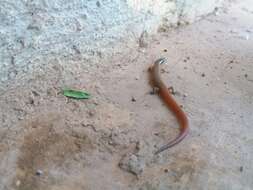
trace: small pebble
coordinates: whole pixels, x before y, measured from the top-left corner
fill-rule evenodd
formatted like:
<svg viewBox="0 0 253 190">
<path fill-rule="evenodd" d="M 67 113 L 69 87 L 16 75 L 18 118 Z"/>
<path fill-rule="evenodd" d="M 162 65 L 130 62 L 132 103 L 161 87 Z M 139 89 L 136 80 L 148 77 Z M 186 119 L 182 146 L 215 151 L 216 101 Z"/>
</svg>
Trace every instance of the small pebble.
<svg viewBox="0 0 253 190">
<path fill-rule="evenodd" d="M 109 146 L 110 145 L 114 145 L 114 142 L 110 140 L 111 141 L 108 141 Z"/>
<path fill-rule="evenodd" d="M 97 7 L 101 7 L 101 5 L 99 1 L 97 1 L 96 4 Z"/>
<path fill-rule="evenodd" d="M 39 93 L 33 90 L 32 93 L 34 96 L 39 96 Z"/>
<path fill-rule="evenodd" d="M 248 74 L 245 74 L 244 77 L 247 78 L 248 76 Z"/>
<path fill-rule="evenodd" d="M 204 77 L 205 77 L 205 73 L 202 73 L 201 76 Z"/>
<path fill-rule="evenodd" d="M 43 171 L 41 170 L 37 170 L 36 173 L 37 176 L 41 176 L 43 173 Z"/>
<path fill-rule="evenodd" d="M 132 102 L 136 102 L 136 100 L 133 96 L 131 100 Z"/>
<path fill-rule="evenodd" d="M 8 76 L 9 76 L 10 79 L 12 79 L 17 75 L 17 71 L 14 71 L 10 72 Z"/>
<path fill-rule="evenodd" d="M 124 170 L 129 172 L 137 176 L 140 176 L 143 172 L 145 168 L 145 163 L 144 158 L 138 155 L 132 154 L 127 154 L 123 156 L 119 163 L 119 167 Z"/>
<path fill-rule="evenodd" d="M 164 172 L 167 173 L 168 173 L 168 169 L 164 169 Z"/>
<path fill-rule="evenodd" d="M 243 172 L 243 166 L 240 167 L 240 172 Z"/>
<path fill-rule="evenodd" d="M 89 110 L 88 113 L 89 116 L 91 117 L 95 115 L 95 112 L 93 110 Z"/>
<path fill-rule="evenodd" d="M 162 50 L 165 52 L 167 52 L 167 49 Z"/>
<path fill-rule="evenodd" d="M 21 181 L 19 180 L 16 181 L 16 186 L 19 187 L 21 183 Z"/>
<path fill-rule="evenodd" d="M 218 7 L 215 7 L 214 12 L 215 16 L 218 16 L 219 15 L 219 11 L 218 13 L 219 9 Z"/>
<path fill-rule="evenodd" d="M 72 48 L 77 54 L 81 54 L 80 50 L 79 49 L 76 45 L 73 45 Z"/>
<path fill-rule="evenodd" d="M 184 95 L 183 93 L 183 97 L 187 97 L 189 95 L 185 93 Z"/>
<path fill-rule="evenodd" d="M 28 103 L 32 105 L 34 105 L 34 101 L 32 97 L 29 97 L 28 99 Z"/>
</svg>

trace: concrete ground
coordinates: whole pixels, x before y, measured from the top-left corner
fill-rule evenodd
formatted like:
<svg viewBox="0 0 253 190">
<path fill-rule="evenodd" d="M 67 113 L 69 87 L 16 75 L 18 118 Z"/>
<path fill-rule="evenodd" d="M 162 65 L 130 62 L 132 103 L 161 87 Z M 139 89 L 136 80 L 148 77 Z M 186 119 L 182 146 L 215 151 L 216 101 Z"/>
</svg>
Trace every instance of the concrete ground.
<svg viewBox="0 0 253 190">
<path fill-rule="evenodd" d="M 18 189 L 22 190 L 35 189 L 73 189 L 82 190 L 111 189 L 161 190 L 170 189 L 191 190 L 251 190 L 253 186 L 253 116 L 253 22 L 253 9 L 247 1 L 235 3 L 228 9 L 219 10 L 215 15 L 211 15 L 192 25 L 184 26 L 151 36 L 149 40 L 142 39 L 137 43 L 125 43 L 112 47 L 113 56 L 102 56 L 88 61 L 80 58 L 78 50 L 71 60 L 53 58 L 46 64 L 35 68 L 29 73 L 20 76 L 1 85 L 0 98 L 0 177 L 0 189 Z M 154 151 L 178 133 L 178 126 L 173 116 L 166 108 L 157 96 L 150 94 L 147 69 L 154 60 L 160 57 L 166 57 L 169 63 L 163 67 L 162 76 L 165 82 L 175 90 L 175 98 L 183 107 L 189 118 L 191 131 L 183 142 L 157 156 L 152 155 Z M 65 87 L 83 89 L 91 93 L 93 97 L 89 100 L 76 100 L 64 98 L 60 90 Z"/>
</svg>

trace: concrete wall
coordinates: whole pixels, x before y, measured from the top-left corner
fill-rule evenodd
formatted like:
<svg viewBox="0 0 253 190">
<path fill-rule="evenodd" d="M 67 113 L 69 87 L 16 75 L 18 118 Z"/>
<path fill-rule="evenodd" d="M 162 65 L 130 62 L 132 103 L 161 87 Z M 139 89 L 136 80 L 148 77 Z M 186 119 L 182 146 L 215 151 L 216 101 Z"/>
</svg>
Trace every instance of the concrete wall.
<svg viewBox="0 0 253 190">
<path fill-rule="evenodd" d="M 146 15 L 147 21 L 141 24 L 145 25 L 143 28 L 148 32 L 156 32 L 158 28 L 166 29 L 172 27 L 176 26 L 179 24 L 188 24 L 200 19 L 203 16 L 213 12 L 216 9 L 222 6 L 222 2 L 225 0 L 127 0 L 128 5 L 134 12 L 139 14 Z"/>
<path fill-rule="evenodd" d="M 167 0 L 169 1 L 163 0 L 127 0 L 129 6 L 134 10 L 141 12 L 141 11 L 146 13 L 146 14 L 150 13 L 151 14 L 159 20 L 159 26 L 164 25 L 165 27 L 172 26 L 173 26 L 179 22 L 182 24 L 185 23 L 189 23 L 193 22 L 198 19 L 202 16 L 212 12 L 217 8 L 222 5 L 223 0 Z"/>
<path fill-rule="evenodd" d="M 113 44 L 128 38 L 134 41 L 145 31 L 148 33 L 153 33 L 157 31 L 158 27 L 167 28 L 179 22 L 191 22 L 203 15 L 213 11 L 215 7 L 220 5 L 221 0 L 97 0 L 35 0 L 0 0 L 0 81 L 3 82 L 14 77 L 21 72 L 25 73 L 34 67 L 47 61 L 48 57 L 53 58 L 70 57 L 76 54 L 80 54 L 84 60 L 96 56 L 101 56 L 111 51 Z"/>
</svg>

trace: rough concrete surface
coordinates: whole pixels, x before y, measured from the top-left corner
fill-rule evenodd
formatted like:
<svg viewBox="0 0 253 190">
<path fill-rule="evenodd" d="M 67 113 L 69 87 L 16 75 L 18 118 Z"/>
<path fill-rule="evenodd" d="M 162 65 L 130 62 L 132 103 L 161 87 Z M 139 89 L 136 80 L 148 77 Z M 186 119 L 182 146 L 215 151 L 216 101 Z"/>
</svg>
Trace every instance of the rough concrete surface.
<svg viewBox="0 0 253 190">
<path fill-rule="evenodd" d="M 160 26 L 162 31 L 178 23 L 190 22 L 199 19 L 200 16 L 205 15 L 213 11 L 216 7 L 221 5 L 221 0 L 200 0 L 196 1 L 188 0 L 173 1 L 155 0 L 104 0 L 100 1 L 80 0 L 39 0 L 35 1 L 29 0 L 0 0 L 0 83 L 11 80 L 17 76 L 27 73 L 49 61 L 53 57 L 60 59 L 73 58 L 78 54 L 84 60 L 89 61 L 95 56 L 101 57 L 113 55 L 115 43 L 123 43 L 136 41 L 141 36 L 145 37 L 147 33 L 155 33 Z"/>
<path fill-rule="evenodd" d="M 117 44 L 111 44 L 112 55 L 86 52 L 73 47 L 72 55 L 62 53 L 59 57 L 57 53 L 66 51 L 57 48 L 61 41 L 55 42 L 48 46 L 55 50 L 55 53 L 43 54 L 37 49 L 32 48 L 21 56 L 13 60 L 12 69 L 18 69 L 15 62 L 31 61 L 32 67 L 22 74 L 20 70 L 9 80 L 2 80 L 0 91 L 0 189 L 7 190 L 17 189 L 21 190 L 36 189 L 62 190 L 75 189 L 95 190 L 99 189 L 110 190 L 168 190 L 194 190 L 251 190 L 253 186 L 253 125 L 252 111 L 253 107 L 253 22 L 253 7 L 250 0 L 232 4 L 228 9 L 224 8 L 194 24 L 180 27 L 151 36 L 149 40 L 142 38 L 138 41 L 121 41 Z M 173 116 L 163 104 L 157 95 L 150 94 L 151 88 L 148 82 L 148 74 L 147 69 L 153 61 L 162 56 L 168 58 L 168 64 L 163 66 L 162 76 L 168 87 L 173 86 L 176 100 L 182 105 L 190 120 L 190 134 L 182 143 L 156 156 L 152 153 L 178 133 L 178 126 Z M 91 93 L 92 98 L 88 100 L 78 100 L 68 99 L 62 95 L 61 89 L 66 87 L 85 90 Z M 2 45 L 1 51 L 15 52 L 20 50 L 9 49 Z M 46 45 L 38 47 L 46 48 L 47 41 L 39 40 Z M 1 35 L 3 41 L 10 38 Z M 25 41 L 24 48 L 29 48 Z M 73 35 L 77 42 L 79 37 Z M 22 7 L 17 2 L 16 7 Z M 146 45 L 140 47 L 140 42 Z M 10 69 L 7 75 L 12 75 Z M 50 45 L 55 44 L 55 49 Z M 61 39 L 48 36 L 53 39 Z M 11 57 L 6 55 L 6 59 Z"/>
</svg>

